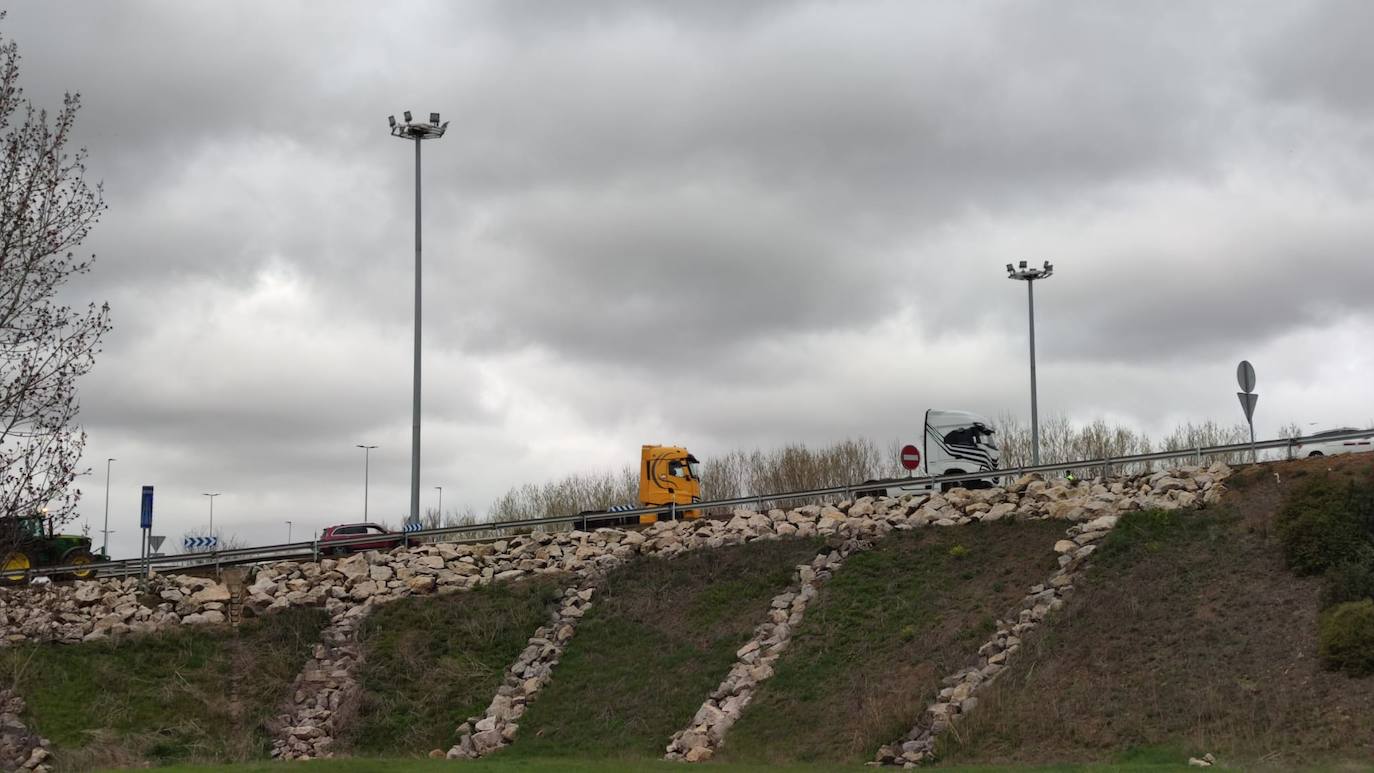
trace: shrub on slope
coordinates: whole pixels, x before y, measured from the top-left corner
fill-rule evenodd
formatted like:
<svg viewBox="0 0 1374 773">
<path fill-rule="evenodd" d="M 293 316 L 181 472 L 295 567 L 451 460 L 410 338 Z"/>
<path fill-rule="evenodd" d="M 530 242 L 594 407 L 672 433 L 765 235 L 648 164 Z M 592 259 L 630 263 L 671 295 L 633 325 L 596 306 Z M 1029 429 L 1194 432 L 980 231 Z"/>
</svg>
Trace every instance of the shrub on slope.
<svg viewBox="0 0 1374 773">
<path fill-rule="evenodd" d="M 1319 642 L 1320 653 L 1325 663 L 1330 667 L 1353 676 L 1367 676 L 1374 673 L 1374 600 L 1366 599 L 1362 601 L 1339 604 L 1324 612 L 1320 621 Z"/>
</svg>

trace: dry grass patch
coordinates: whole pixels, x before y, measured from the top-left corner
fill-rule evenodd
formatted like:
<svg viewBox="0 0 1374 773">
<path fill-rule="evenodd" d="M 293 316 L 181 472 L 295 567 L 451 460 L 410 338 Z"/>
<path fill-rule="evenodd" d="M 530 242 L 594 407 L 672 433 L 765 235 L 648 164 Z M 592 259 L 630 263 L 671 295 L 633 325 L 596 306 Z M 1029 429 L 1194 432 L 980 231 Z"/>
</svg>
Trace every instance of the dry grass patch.
<svg viewBox="0 0 1374 773">
<path fill-rule="evenodd" d="M 1374 679 L 1356 679 L 1322 670 L 1316 643 L 1321 581 L 1294 577 L 1287 568 L 1272 524 L 1285 494 L 1315 474 L 1354 479 L 1369 475 L 1368 456 L 1270 465 L 1246 470 L 1223 508 L 1192 512 L 1134 514 L 1124 520 L 1098 553 L 1070 604 L 1032 637 L 1001 681 L 980 694 L 980 707 L 942 745 L 945 758 L 959 762 L 1105 761 L 1127 748 L 1166 749 L 1178 759 L 1211 751 L 1227 762 L 1253 765 L 1265 762 L 1284 769 L 1318 760 L 1374 762 Z"/>
</svg>

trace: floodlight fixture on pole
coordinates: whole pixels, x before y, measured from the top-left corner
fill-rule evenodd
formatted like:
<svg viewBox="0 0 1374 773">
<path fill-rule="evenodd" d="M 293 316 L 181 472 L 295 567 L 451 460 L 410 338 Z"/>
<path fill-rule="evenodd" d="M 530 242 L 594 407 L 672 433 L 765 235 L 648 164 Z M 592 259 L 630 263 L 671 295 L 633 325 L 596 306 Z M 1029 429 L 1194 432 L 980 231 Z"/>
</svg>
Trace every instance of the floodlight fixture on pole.
<svg viewBox="0 0 1374 773">
<path fill-rule="evenodd" d="M 1027 261 L 1021 260 L 1015 268 L 1009 262 L 1006 266 L 1009 279 L 1025 281 L 1028 289 L 1029 336 L 1031 406 L 1032 452 L 1032 465 L 1040 465 L 1040 450 L 1038 426 L 1038 411 L 1036 366 L 1033 285 L 1036 280 L 1045 279 L 1053 274 L 1053 265 L 1048 261 L 1044 261 L 1043 268 L 1028 268 Z"/>
<path fill-rule="evenodd" d="M 107 458 L 107 471 L 104 516 L 104 525 L 102 531 L 102 541 L 101 554 L 108 558 L 108 536 L 110 532 L 108 528 L 109 514 L 110 480 L 110 475 L 112 462 L 118 460 L 114 458 Z"/>
<path fill-rule="evenodd" d="M 222 494 L 219 492 L 212 493 L 203 493 L 201 494 L 210 498 L 209 521 L 209 530 L 207 537 L 214 538 L 213 523 L 213 506 L 214 498 Z"/>
<path fill-rule="evenodd" d="M 364 523 L 369 522 L 368 515 L 369 484 L 370 472 L 370 451 L 379 447 L 375 445 L 355 444 L 355 447 L 365 450 L 365 476 L 364 499 Z"/>
<path fill-rule="evenodd" d="M 393 115 L 388 117 L 391 135 L 404 140 L 413 140 L 415 152 L 415 251 L 413 412 L 412 431 L 411 489 L 409 523 L 419 523 L 419 489 L 421 446 L 421 287 L 421 141 L 442 138 L 449 123 L 440 123 L 439 113 L 431 113 L 429 124 L 412 122 L 412 114 L 408 110 L 403 113 L 404 123 L 398 123 Z"/>
</svg>

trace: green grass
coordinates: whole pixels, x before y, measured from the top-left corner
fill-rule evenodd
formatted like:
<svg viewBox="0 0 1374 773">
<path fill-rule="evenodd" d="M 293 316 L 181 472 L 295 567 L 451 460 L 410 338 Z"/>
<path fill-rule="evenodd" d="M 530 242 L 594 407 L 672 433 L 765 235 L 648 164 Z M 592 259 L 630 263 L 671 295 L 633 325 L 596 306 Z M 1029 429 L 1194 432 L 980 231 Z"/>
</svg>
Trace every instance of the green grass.
<svg viewBox="0 0 1374 773">
<path fill-rule="evenodd" d="M 939 689 L 940 678 L 967 665 L 979 647 L 995 629 L 995 619 L 1009 613 L 1030 586 L 1042 582 L 1055 568 L 1054 540 L 1062 536 L 1064 524 L 1049 522 L 1017 523 L 1008 522 L 892 534 L 871 551 L 851 556 L 810 607 L 790 650 L 777 662 L 775 678 L 765 682 L 726 740 L 722 755 L 728 761 L 771 762 L 862 762 L 872 758 L 878 746 L 894 741 L 907 731 Z"/>
<path fill-rule="evenodd" d="M 600 759 L 659 757 L 673 733 L 685 726 L 733 664 L 736 650 L 751 636 L 754 626 L 764 621 L 771 598 L 789 585 L 796 566 L 814 559 L 820 543 L 808 540 L 779 540 L 694 552 L 672 559 L 639 559 L 611 573 L 554 672 L 553 681 L 539 694 L 520 723 L 520 735 L 501 757 L 548 757 L 570 755 Z"/>
<path fill-rule="evenodd" d="M 1103 540 L 1092 559 L 1093 565 L 1112 568 L 1147 559 L 1152 555 L 1179 545 L 1199 542 L 1222 550 L 1229 537 L 1229 525 L 1237 521 L 1237 515 L 1224 508 L 1210 508 L 1203 516 L 1192 510 L 1150 510 L 1129 512 L 1122 515 L 1115 529 Z"/>
<path fill-rule="evenodd" d="M 505 669 L 518 655 L 535 629 L 549 621 L 550 607 L 568 583 L 567 577 L 544 577 L 526 582 L 481 586 L 470 591 L 448 595 L 405 598 L 378 608 L 359 630 L 365 658 L 358 677 L 364 692 L 358 718 L 345 729 L 344 744 L 359 754 L 399 754 L 435 748 L 446 750 L 455 742 L 454 728 L 471 716 L 483 713 L 501 683 Z"/>
<path fill-rule="evenodd" d="M 328 619 L 319 609 L 293 609 L 246 623 L 236 633 L 198 628 L 181 629 L 158 635 L 72 645 L 36 644 L 0 649 L 0 675 L 27 700 L 26 722 L 50 741 L 68 769 L 85 769 L 101 765 L 180 761 L 247 760 L 266 757 L 270 744 L 260 725 L 274 714 Z"/>
<path fill-rule="evenodd" d="M 670 773 L 683 770 L 683 764 L 649 760 L 581 760 L 562 758 L 498 758 L 459 762 L 440 760 L 397 759 L 340 759 L 291 763 L 288 768 L 313 773 L 427 773 L 458 770 L 474 773 Z M 1113 764 L 1028 766 L 967 766 L 934 768 L 952 773 L 1004 773 L 1011 771 L 1022 773 L 1179 773 L 1199 770 L 1185 765 L 1141 762 L 1124 762 Z M 727 764 L 711 762 L 702 768 L 715 773 L 827 773 L 831 771 L 846 771 L 853 773 L 872 769 L 857 765 L 824 764 L 820 765 L 796 764 L 770 766 L 751 764 Z M 179 766 L 157 769 L 165 773 L 278 773 L 285 767 L 281 762 L 214 766 Z M 1322 768 L 1299 768 L 1312 773 L 1328 769 Z M 1227 770 L 1231 768 L 1217 766 L 1210 770 Z"/>
</svg>

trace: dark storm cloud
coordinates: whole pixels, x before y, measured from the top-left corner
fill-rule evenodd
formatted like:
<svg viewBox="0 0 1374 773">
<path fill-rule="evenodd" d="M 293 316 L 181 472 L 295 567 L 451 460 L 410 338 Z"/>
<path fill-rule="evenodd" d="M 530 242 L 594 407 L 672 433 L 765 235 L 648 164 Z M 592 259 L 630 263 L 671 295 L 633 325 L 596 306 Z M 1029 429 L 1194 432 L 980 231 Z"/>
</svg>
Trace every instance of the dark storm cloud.
<svg viewBox="0 0 1374 773">
<path fill-rule="evenodd" d="M 1156 423 L 1228 409 L 1187 379 L 1227 375 L 1217 362 L 1261 352 L 1292 402 L 1326 372 L 1290 351 L 1297 341 L 1353 341 L 1367 327 L 1374 149 L 1364 128 L 1370 101 L 1358 78 L 1370 56 L 1360 37 L 1370 14 L 1362 3 L 1129 5 L 1125 3 L 491 2 L 478 4 L 250 3 L 218 4 L 17 2 L 2 28 L 24 51 L 24 85 L 35 100 L 52 107 L 65 89 L 84 93 L 79 132 L 112 207 L 86 246 L 101 259 L 72 292 L 114 302 L 116 329 L 83 397 L 94 458 L 117 453 L 188 487 L 177 506 L 197 512 L 195 485 L 238 489 L 254 523 L 352 512 L 358 473 L 353 442 L 381 439 L 377 493 L 395 514 L 406 502 L 411 294 L 411 148 L 385 135 L 388 113 L 441 111 L 451 127 L 425 151 L 426 481 L 443 480 L 479 506 L 506 487 L 624 458 L 640 441 L 686 441 L 712 451 L 859 435 L 900 437 L 926 406 L 965 407 L 992 413 L 1024 403 L 1024 288 L 1002 277 L 1006 261 L 1054 259 L 1060 273 L 1040 288 L 1043 405 Z M 1324 402 L 1333 416 L 1363 400 L 1348 390 Z M 1176 388 L 1161 389 L 1158 372 L 1176 375 Z"/>
</svg>

